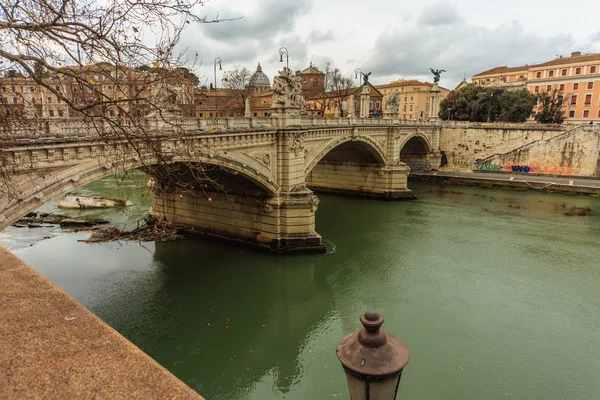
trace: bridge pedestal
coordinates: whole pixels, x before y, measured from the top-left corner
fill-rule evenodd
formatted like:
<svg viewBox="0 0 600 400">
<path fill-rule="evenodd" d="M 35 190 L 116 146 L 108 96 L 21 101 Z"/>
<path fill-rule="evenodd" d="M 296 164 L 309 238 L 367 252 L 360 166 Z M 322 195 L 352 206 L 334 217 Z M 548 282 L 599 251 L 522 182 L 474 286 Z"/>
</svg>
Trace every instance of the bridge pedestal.
<svg viewBox="0 0 600 400">
<path fill-rule="evenodd" d="M 318 198 L 309 190 L 305 189 L 298 192 L 272 196 L 228 194 L 221 192 L 186 191 L 184 192 L 155 190 L 152 203 L 152 214 L 160 221 L 165 221 L 177 226 L 181 226 L 203 234 L 242 241 L 268 248 L 277 252 L 322 252 L 326 250 L 319 235 L 315 231 L 315 214 L 318 204 Z"/>
<path fill-rule="evenodd" d="M 405 165 L 380 166 L 347 162 L 329 161 L 323 161 L 316 165 L 307 178 L 307 186 L 316 191 L 340 193 L 388 199 L 410 199 L 415 197 L 407 186 L 407 179 L 409 168 Z"/>
</svg>

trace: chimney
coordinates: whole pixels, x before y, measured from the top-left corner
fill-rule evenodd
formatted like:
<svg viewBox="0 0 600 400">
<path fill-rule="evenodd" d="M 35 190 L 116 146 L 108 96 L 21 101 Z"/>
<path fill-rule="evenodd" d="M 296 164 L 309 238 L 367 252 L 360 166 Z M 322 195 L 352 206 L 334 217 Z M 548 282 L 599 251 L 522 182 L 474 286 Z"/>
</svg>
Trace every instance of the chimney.
<svg viewBox="0 0 600 400">
<path fill-rule="evenodd" d="M 581 56 L 581 51 L 575 51 L 571 53 L 571 57 Z"/>
</svg>

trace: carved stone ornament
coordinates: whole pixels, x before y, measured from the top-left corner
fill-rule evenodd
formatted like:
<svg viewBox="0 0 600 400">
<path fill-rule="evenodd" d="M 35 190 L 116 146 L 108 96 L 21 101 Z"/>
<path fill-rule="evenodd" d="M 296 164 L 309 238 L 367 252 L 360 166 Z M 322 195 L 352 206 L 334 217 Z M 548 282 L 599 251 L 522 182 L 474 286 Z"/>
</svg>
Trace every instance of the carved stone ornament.
<svg viewBox="0 0 600 400">
<path fill-rule="evenodd" d="M 282 110 L 285 114 L 297 116 L 304 114 L 305 108 L 305 100 L 302 93 L 302 88 L 301 79 L 295 76 L 291 70 L 285 67 L 283 71 L 279 71 L 279 75 L 274 77 L 273 86 L 273 91 L 272 108 Z"/>
<path fill-rule="evenodd" d="M 303 137 L 302 133 L 293 133 L 290 145 L 289 150 L 294 152 L 294 153 L 297 157 L 301 151 L 304 151 L 304 146 Z"/>
<path fill-rule="evenodd" d="M 266 203 L 264 206 L 264 212 L 267 213 L 267 214 L 272 212 L 274 208 L 273 207 L 271 204 Z"/>
<path fill-rule="evenodd" d="M 271 157 L 269 153 L 265 153 L 263 157 L 263 161 L 268 167 L 271 163 Z"/>
<path fill-rule="evenodd" d="M 399 93 L 395 92 L 389 92 L 384 98 L 385 107 L 384 109 L 384 113 L 386 114 L 390 114 L 396 116 L 397 116 L 399 112 L 399 108 L 400 98 Z"/>
<path fill-rule="evenodd" d="M 316 212 L 318 208 L 319 201 L 318 197 L 313 195 L 310 202 L 311 204 L 311 210 L 314 212 Z"/>
</svg>

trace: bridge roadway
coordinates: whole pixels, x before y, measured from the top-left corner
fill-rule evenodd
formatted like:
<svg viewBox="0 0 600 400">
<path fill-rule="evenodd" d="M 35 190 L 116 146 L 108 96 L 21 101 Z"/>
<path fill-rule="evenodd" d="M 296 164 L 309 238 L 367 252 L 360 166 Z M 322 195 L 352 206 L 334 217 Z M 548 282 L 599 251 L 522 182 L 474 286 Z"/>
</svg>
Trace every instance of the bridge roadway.
<svg viewBox="0 0 600 400">
<path fill-rule="evenodd" d="M 149 174 L 153 194 L 152 213 L 159 219 L 212 235 L 251 242 L 278 251 L 325 251 L 322 241 L 315 229 L 315 215 L 319 202 L 312 189 L 392 199 L 412 198 L 406 181 L 410 169 L 404 161 L 426 161 L 436 168 L 441 160 L 439 149 L 440 123 L 386 119 L 336 118 L 248 118 L 197 119 L 174 117 L 147 118 L 137 125 L 132 121 L 107 121 L 89 122 L 74 120 L 62 120 L 0 132 L 1 155 L 12 178 L 0 195 L 0 230 L 50 200 L 109 174 L 137 168 Z M 202 166 L 202 179 L 197 178 L 198 166 Z M 218 182 L 218 189 L 206 183 Z"/>
</svg>

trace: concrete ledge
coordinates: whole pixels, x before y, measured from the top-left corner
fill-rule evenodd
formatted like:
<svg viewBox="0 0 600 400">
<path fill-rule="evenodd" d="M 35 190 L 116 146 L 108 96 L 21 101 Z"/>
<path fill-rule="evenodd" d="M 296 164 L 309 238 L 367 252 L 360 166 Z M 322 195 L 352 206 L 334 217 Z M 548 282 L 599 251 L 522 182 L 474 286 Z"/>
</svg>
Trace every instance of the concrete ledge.
<svg viewBox="0 0 600 400">
<path fill-rule="evenodd" d="M 126 339 L 60 289 L 5 248 L 0 246 L 0 398 L 29 399 L 79 399 L 94 398 L 117 399 L 203 399 L 199 395 Z"/>
<path fill-rule="evenodd" d="M 573 193 L 590 195 L 591 194 L 600 194 L 600 186 L 584 185 L 580 183 L 570 185 L 557 180 L 566 180 L 562 177 L 552 179 L 556 182 L 524 180 L 510 180 L 511 177 L 507 175 L 482 173 L 477 175 L 474 173 L 470 176 L 453 176 L 442 173 L 438 173 L 437 175 L 421 173 L 412 173 L 409 178 L 414 181 L 451 184 L 457 185 L 478 186 L 494 188 L 501 188 L 505 187 L 514 188 L 518 190 L 528 190 L 555 193 Z M 591 183 L 599 181 L 586 180 Z"/>
</svg>

